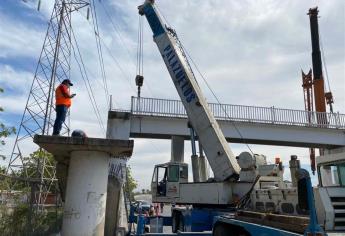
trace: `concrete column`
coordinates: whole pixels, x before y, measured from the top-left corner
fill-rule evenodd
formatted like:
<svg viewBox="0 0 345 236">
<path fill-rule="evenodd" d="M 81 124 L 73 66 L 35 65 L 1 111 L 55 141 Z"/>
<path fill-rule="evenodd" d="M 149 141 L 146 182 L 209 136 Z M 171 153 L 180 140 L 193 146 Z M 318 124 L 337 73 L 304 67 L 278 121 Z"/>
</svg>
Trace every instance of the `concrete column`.
<svg viewBox="0 0 345 236">
<path fill-rule="evenodd" d="M 122 235 L 123 229 L 127 229 L 127 222 L 125 209 L 125 205 L 123 193 L 123 185 L 125 181 L 123 174 L 125 174 L 125 170 L 121 169 L 126 165 L 126 160 L 120 160 L 115 158 L 111 158 L 110 163 L 109 169 L 108 180 L 107 192 L 108 192 L 106 213 L 105 228 L 105 236 Z M 114 112 L 110 111 L 108 114 L 107 133 L 107 138 L 116 139 L 129 140 L 130 134 L 130 113 L 122 112 Z"/>
<path fill-rule="evenodd" d="M 207 169 L 207 161 L 205 157 L 206 156 L 201 155 L 199 156 L 199 160 L 200 176 L 200 182 L 206 182 L 208 178 Z"/>
<path fill-rule="evenodd" d="M 180 136 L 172 136 L 171 139 L 171 161 L 173 162 L 184 163 L 184 138 Z"/>
<path fill-rule="evenodd" d="M 200 178 L 199 165 L 199 159 L 198 155 L 193 155 L 191 156 L 192 168 L 193 178 L 193 182 L 200 182 Z"/>
<path fill-rule="evenodd" d="M 199 140 L 199 166 L 200 182 L 206 182 L 208 178 L 207 163 L 207 161 L 203 153 L 202 145 L 201 144 Z"/>
<path fill-rule="evenodd" d="M 126 160 L 121 159 L 111 158 L 109 172 L 108 174 L 107 199 L 106 217 L 105 224 L 105 236 L 122 235 L 121 232 L 127 229 L 127 222 L 125 209 L 125 205 L 123 191 L 123 185 L 125 181 L 126 167 Z"/>
<path fill-rule="evenodd" d="M 296 155 L 291 155 L 291 160 L 290 158 L 289 165 L 290 170 L 292 185 L 295 187 L 297 187 L 297 182 L 296 173 L 299 168 L 300 170 L 300 161 L 298 160 Z"/>
<path fill-rule="evenodd" d="M 105 222 L 104 235 L 108 236 L 107 235 L 111 236 L 115 235 L 116 231 L 116 224 L 119 220 L 119 206 L 121 191 L 121 183 L 117 180 L 115 176 L 108 175 L 107 198 L 107 208 Z M 111 209 L 111 211 L 109 210 L 107 209 Z"/>
<path fill-rule="evenodd" d="M 61 236 L 77 235 L 85 235 L 104 236 L 105 216 L 109 162 L 110 157 L 119 157 L 126 158 L 132 155 L 134 143 L 132 140 L 105 139 L 84 137 L 69 137 L 57 136 L 35 135 L 34 142 L 52 154 L 60 166 L 62 165 L 68 167 L 68 172 L 63 168 L 57 169 L 59 180 L 67 179 L 66 195 L 65 200 L 63 226 Z"/>
<path fill-rule="evenodd" d="M 67 185 L 62 232 L 61 231 L 62 236 L 73 235 L 77 236 L 88 235 L 95 235 L 99 236 L 104 235 L 105 214 L 107 190 L 107 180 L 108 176 L 106 171 L 108 167 L 109 155 L 108 153 L 97 151 L 73 151 L 71 155 Z"/>
<path fill-rule="evenodd" d="M 107 128 L 107 132 L 106 137 L 108 138 L 117 139 L 128 140 L 130 135 L 130 113 L 124 112 L 115 112 L 109 111 L 108 115 Z"/>
</svg>

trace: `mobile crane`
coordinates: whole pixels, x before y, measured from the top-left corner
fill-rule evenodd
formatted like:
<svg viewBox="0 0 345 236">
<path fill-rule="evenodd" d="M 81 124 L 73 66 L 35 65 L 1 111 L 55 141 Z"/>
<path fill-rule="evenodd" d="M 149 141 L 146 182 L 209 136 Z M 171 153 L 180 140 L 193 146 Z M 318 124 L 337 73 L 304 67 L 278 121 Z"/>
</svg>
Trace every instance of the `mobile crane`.
<svg viewBox="0 0 345 236">
<path fill-rule="evenodd" d="M 161 202 L 191 205 L 196 209 L 206 210 L 211 218 L 207 218 L 210 222 L 214 216 L 220 216 L 229 211 L 223 207 L 236 206 L 244 197 L 252 199 L 251 203 L 256 203 L 259 195 L 263 195 L 263 201 L 250 208 L 256 210 L 258 205 L 263 204 L 261 211 L 278 212 L 284 203 L 297 201 L 297 187 L 289 188 L 282 178 L 282 166 L 280 162 L 271 165 L 267 164 L 265 155 L 253 155 L 249 153 L 241 153 L 237 158 L 232 152 L 200 89 L 182 46 L 174 30 L 165 26 L 154 5 L 154 0 L 146 0 L 144 4 L 138 7 L 140 15 L 145 16 L 153 32 L 153 38 L 156 43 L 187 113 L 192 130 L 191 135 L 193 140 L 194 130 L 203 148 L 214 175 L 214 180 L 210 182 L 200 182 L 188 183 L 188 164 L 171 162 L 155 166 L 151 186 L 153 202 Z M 173 231 L 184 230 L 185 218 L 190 218 L 191 211 L 175 208 L 172 212 Z M 292 164 L 292 178 L 294 178 L 293 173 L 300 172 L 298 166 Z M 309 202 L 314 200 L 312 190 L 308 190 L 308 196 Z M 213 224 L 214 228 L 225 224 L 232 225 L 224 219 L 222 224 Z M 323 195 L 326 200 L 318 202 L 325 207 L 324 201 L 329 201 L 330 197 Z M 196 229 L 200 231 L 209 228 L 209 223 L 206 228 L 200 227 Z M 345 196 L 344 192 L 337 191 L 338 196 Z M 316 223 L 319 235 L 324 235 Z M 315 212 L 315 207 L 309 207 L 310 212 Z M 216 235 L 223 235 L 222 230 L 218 230 Z M 304 177 L 304 181 L 310 182 L 310 177 Z M 275 195 L 272 200 L 271 187 Z M 311 218 L 311 222 L 315 225 L 315 218 Z M 296 161 L 294 156 L 290 162 Z M 308 189 L 313 189 L 310 184 Z M 293 213 L 295 205 L 293 205 Z"/>
<path fill-rule="evenodd" d="M 198 183 L 190 184 L 184 173 L 188 173 L 186 164 L 180 163 L 170 163 L 156 167 L 154 176 L 152 188 L 154 192 L 157 192 L 157 202 L 170 202 L 190 204 L 229 204 L 233 200 L 227 196 L 233 196 L 234 187 L 239 185 L 237 181 L 239 177 L 240 168 L 234 155 L 229 146 L 202 93 L 187 59 L 182 46 L 174 30 L 164 26 L 160 17 L 157 13 L 152 1 L 146 1 L 143 5 L 139 6 L 139 14 L 145 15 L 150 26 L 153 32 L 153 38 L 157 45 L 179 95 L 186 110 L 190 122 L 193 129 L 196 133 L 203 148 L 214 174 L 215 183 Z M 243 195 L 249 189 L 251 184 L 246 182 L 242 184 L 242 188 L 237 188 L 234 194 L 239 195 Z M 199 197 L 210 191 L 219 193 L 217 197 L 205 198 Z M 164 171 L 164 179 L 159 181 L 157 176 L 161 175 L 160 171 Z"/>
</svg>

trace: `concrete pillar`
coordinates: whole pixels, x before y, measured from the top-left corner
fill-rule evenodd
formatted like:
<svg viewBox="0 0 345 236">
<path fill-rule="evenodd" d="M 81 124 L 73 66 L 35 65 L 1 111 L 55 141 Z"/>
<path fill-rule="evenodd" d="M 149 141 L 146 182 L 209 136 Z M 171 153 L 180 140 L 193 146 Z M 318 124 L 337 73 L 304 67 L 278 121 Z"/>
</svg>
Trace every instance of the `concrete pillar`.
<svg viewBox="0 0 345 236">
<path fill-rule="evenodd" d="M 207 167 L 207 161 L 204 155 L 200 155 L 199 158 L 200 178 L 200 182 L 206 182 L 208 178 Z"/>
<path fill-rule="evenodd" d="M 120 160 L 116 158 L 111 158 L 109 168 L 108 180 L 107 193 L 108 193 L 105 223 L 105 236 L 121 235 L 124 233 L 123 229 L 127 229 L 127 222 L 125 209 L 125 205 L 123 193 L 123 185 L 125 181 L 124 176 L 126 170 L 121 168 L 126 167 L 126 160 Z M 107 131 L 107 138 L 116 139 L 129 140 L 130 134 L 130 113 L 122 112 L 112 112 L 111 110 L 108 114 Z"/>
<path fill-rule="evenodd" d="M 115 176 L 108 175 L 107 198 L 106 200 L 107 204 L 107 208 L 105 222 L 104 235 L 111 235 L 111 236 L 115 235 L 116 231 L 116 224 L 119 220 L 119 216 L 118 212 L 120 212 L 119 209 L 119 203 L 121 192 L 121 183 L 117 180 Z M 111 211 L 107 209 L 112 209 L 112 211 Z"/>
<path fill-rule="evenodd" d="M 290 158 L 289 165 L 290 170 L 292 185 L 295 187 L 297 187 L 297 182 L 296 173 L 299 168 L 300 170 L 300 161 L 298 160 L 296 155 L 291 155 L 291 160 Z"/>
<path fill-rule="evenodd" d="M 107 132 L 106 137 L 108 138 L 117 139 L 128 140 L 130 135 L 130 113 L 126 112 L 115 112 L 109 111 L 108 115 L 107 128 Z"/>
<path fill-rule="evenodd" d="M 192 168 L 193 178 L 193 182 L 200 182 L 199 164 L 199 159 L 198 155 L 192 155 L 191 158 Z"/>
<path fill-rule="evenodd" d="M 125 181 L 126 167 L 126 160 L 121 159 L 111 158 L 108 175 L 107 198 L 106 218 L 105 223 L 105 236 L 122 235 L 127 228 L 127 221 L 125 209 L 125 205 L 123 191 L 123 185 Z"/>
<path fill-rule="evenodd" d="M 109 160 L 111 156 L 124 157 L 131 157 L 134 144 L 133 140 L 122 140 L 79 137 L 48 136 L 44 135 L 35 135 L 34 142 L 44 149 L 52 154 L 58 165 L 62 164 L 67 167 L 68 165 L 68 171 L 64 170 L 57 174 L 62 180 L 67 178 L 63 223 L 61 235 L 65 236 L 74 235 L 72 236 L 85 235 L 104 236 L 105 216 Z"/>
<path fill-rule="evenodd" d="M 104 235 L 105 212 L 107 191 L 107 172 L 109 157 L 108 153 L 96 151 L 73 151 L 71 155 L 67 185 L 62 231 L 62 235 L 81 235 Z"/>
<path fill-rule="evenodd" d="M 184 138 L 180 136 L 172 136 L 171 139 L 171 161 L 173 162 L 184 163 Z"/>
<path fill-rule="evenodd" d="M 199 140 L 199 166 L 200 182 L 204 182 L 207 181 L 208 177 L 207 162 L 207 161 L 203 153 L 202 145 L 201 144 Z"/>
</svg>

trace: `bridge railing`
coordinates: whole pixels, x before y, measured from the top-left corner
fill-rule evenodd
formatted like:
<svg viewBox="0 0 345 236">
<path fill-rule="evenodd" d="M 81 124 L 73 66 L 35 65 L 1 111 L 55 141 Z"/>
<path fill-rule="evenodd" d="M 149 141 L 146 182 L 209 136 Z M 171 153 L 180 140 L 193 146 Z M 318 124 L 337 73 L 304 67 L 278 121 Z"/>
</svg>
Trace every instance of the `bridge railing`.
<svg viewBox="0 0 345 236">
<path fill-rule="evenodd" d="M 330 128 L 345 129 L 345 114 L 335 113 L 330 113 L 310 112 L 303 110 L 284 109 L 272 107 L 263 107 L 239 105 L 225 104 L 209 103 L 209 106 L 215 117 L 218 120 L 239 121 L 244 122 L 267 123 L 271 124 L 286 125 L 308 126 L 315 127 Z M 186 118 L 187 116 L 184 106 L 180 100 L 174 100 L 138 97 L 132 97 L 131 102 L 131 111 L 133 114 L 144 115 L 149 115 Z"/>
</svg>

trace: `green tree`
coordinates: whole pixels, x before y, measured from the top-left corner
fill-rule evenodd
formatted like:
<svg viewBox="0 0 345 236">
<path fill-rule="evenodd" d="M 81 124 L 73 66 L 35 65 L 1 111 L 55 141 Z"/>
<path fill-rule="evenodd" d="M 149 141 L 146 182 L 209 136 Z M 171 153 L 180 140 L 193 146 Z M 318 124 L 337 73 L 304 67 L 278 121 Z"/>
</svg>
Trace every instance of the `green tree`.
<svg viewBox="0 0 345 236">
<path fill-rule="evenodd" d="M 6 138 L 10 135 L 15 133 L 16 131 L 14 127 L 9 127 L 5 125 L 5 124 L 0 121 L 0 146 L 6 145 L 5 144 L 5 138 Z M 5 155 L 4 155 L 0 153 L 0 158 L 5 159 Z M 0 112 L 2 112 L 4 111 L 3 107 L 0 106 Z M 4 91 L 1 87 L 0 89 L 0 93 L 3 93 Z"/>
<path fill-rule="evenodd" d="M 30 177 L 39 177 L 43 174 L 43 178 L 51 178 L 52 172 L 54 171 L 55 165 L 56 164 L 52 154 L 49 153 L 42 149 L 38 149 L 38 150 L 30 154 L 29 157 L 24 157 L 23 161 L 25 166 L 26 166 L 27 175 Z M 45 164 L 45 168 L 42 173 L 39 173 L 38 174 L 38 170 L 42 170 L 42 166 Z"/>
<path fill-rule="evenodd" d="M 128 194 L 131 201 L 134 201 L 134 189 L 136 189 L 138 185 L 136 180 L 133 178 L 130 166 L 127 166 L 126 169 L 127 173 L 127 177 L 126 182 L 125 189 L 127 193 Z"/>
<path fill-rule="evenodd" d="M 51 233 L 58 232 L 61 227 L 63 211 L 61 207 L 56 209 L 52 208 L 48 208 L 42 212 L 35 212 L 35 210 L 30 208 L 30 194 L 31 190 L 30 185 L 25 181 L 21 181 L 27 176 L 32 179 L 36 179 L 41 175 L 38 171 L 43 163 L 43 158 L 47 159 L 49 163 L 54 163 L 53 156 L 45 151 L 40 149 L 30 154 L 30 156 L 23 159 L 25 163 L 27 175 L 25 174 L 23 168 L 14 174 L 18 179 L 11 180 L 16 182 L 13 189 L 17 191 L 12 196 L 12 202 L 14 202 L 9 211 L 8 205 L 0 205 L 0 235 L 50 235 Z M 43 172 L 43 178 L 50 178 L 52 166 L 46 166 Z M 2 183 L 5 187 L 5 181 L 9 181 L 9 178 L 3 178 L 3 181 L 0 180 L 0 190 Z M 29 196 L 27 202 L 23 202 L 23 196 L 25 195 Z M 33 191 L 37 191 L 37 185 L 33 185 L 34 187 Z M 54 187 L 50 191 L 55 192 Z M 0 171 L 2 171 L 1 167 Z"/>
</svg>

